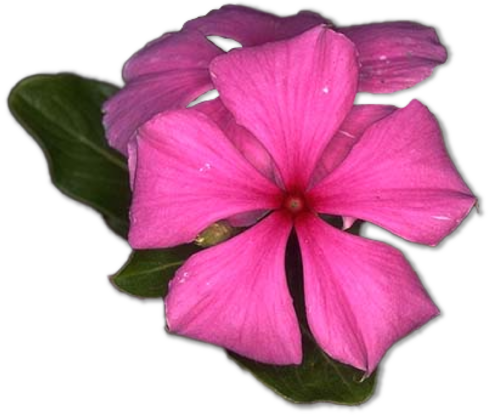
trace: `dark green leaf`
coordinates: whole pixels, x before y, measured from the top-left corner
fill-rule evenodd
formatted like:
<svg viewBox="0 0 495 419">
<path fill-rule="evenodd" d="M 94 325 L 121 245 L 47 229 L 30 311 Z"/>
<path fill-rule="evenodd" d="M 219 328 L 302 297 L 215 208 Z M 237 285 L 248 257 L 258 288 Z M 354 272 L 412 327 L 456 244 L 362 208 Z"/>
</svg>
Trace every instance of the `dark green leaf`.
<svg viewBox="0 0 495 419">
<path fill-rule="evenodd" d="M 346 230 L 346 232 L 359 236 L 361 231 L 361 227 L 363 226 L 364 222 L 365 221 L 359 220 L 358 220 L 354 222 L 354 223 L 350 228 Z"/>
<path fill-rule="evenodd" d="M 295 403 L 308 403 L 320 401 L 351 405 L 363 403 L 372 395 L 376 381 L 376 373 L 363 381 L 364 373 L 349 366 L 337 362 L 328 357 L 314 342 L 313 338 L 305 332 L 303 338 L 304 359 L 302 364 L 297 366 L 277 366 L 259 363 L 242 357 L 229 351 L 229 356 L 244 368 L 250 371 L 257 379 L 283 397 Z"/>
<path fill-rule="evenodd" d="M 134 251 L 127 262 L 120 271 L 110 278 L 116 287 L 121 290 L 132 295 L 142 297 L 162 297 L 166 294 L 168 283 L 173 277 L 175 272 L 185 261 L 192 254 L 200 249 L 193 245 L 185 245 L 174 248 L 163 250 L 142 250 Z"/>
<path fill-rule="evenodd" d="M 124 239 L 127 240 L 129 228 L 129 223 L 128 219 L 124 219 L 115 217 L 107 216 L 103 216 L 105 222 L 110 229 L 115 233 L 120 236 Z"/>
<path fill-rule="evenodd" d="M 71 74 L 59 74 L 57 75 L 37 75 L 25 79 L 15 86 L 8 99 L 10 109 L 15 118 L 37 142 L 42 149 L 47 159 L 53 184 L 62 192 L 72 198 L 88 205 L 101 213 L 112 230 L 125 237 L 128 227 L 128 212 L 130 196 L 128 172 L 125 159 L 107 145 L 104 134 L 101 108 L 104 101 L 116 92 L 117 88 L 109 84 L 87 79 Z"/>
</svg>

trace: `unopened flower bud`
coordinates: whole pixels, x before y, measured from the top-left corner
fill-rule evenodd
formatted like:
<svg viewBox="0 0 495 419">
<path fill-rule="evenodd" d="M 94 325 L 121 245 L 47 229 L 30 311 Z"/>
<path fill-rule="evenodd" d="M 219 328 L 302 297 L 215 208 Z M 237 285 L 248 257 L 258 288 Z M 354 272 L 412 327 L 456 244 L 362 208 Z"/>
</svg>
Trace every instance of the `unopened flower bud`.
<svg viewBox="0 0 495 419">
<path fill-rule="evenodd" d="M 208 247 L 213 246 L 224 241 L 228 239 L 234 235 L 237 230 L 228 223 L 229 222 L 224 221 L 220 221 L 214 223 L 204 230 L 197 236 L 195 240 L 195 244 L 201 247 Z"/>
</svg>

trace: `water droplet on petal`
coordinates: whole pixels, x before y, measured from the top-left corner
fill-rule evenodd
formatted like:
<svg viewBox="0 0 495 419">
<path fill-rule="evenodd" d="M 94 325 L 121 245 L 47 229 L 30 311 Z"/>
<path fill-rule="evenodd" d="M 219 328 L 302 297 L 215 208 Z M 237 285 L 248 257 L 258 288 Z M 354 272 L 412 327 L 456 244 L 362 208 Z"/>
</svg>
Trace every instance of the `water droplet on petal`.
<svg viewBox="0 0 495 419">
<path fill-rule="evenodd" d="M 182 284 L 185 283 L 185 282 L 189 276 L 189 272 L 186 271 L 181 273 L 178 279 L 178 283 Z"/>
<path fill-rule="evenodd" d="M 354 139 L 356 138 L 356 136 L 348 132 L 343 130 L 339 130 L 339 133 L 349 138 Z"/>
<path fill-rule="evenodd" d="M 211 165 L 210 163 L 206 163 L 198 170 L 201 172 L 206 172 L 210 170 L 211 169 Z"/>
<path fill-rule="evenodd" d="M 324 94 L 328 94 L 329 92 L 329 88 L 328 86 L 324 86 L 322 90 L 322 91 Z"/>
<path fill-rule="evenodd" d="M 432 216 L 432 218 L 437 219 L 435 220 L 447 221 L 451 220 L 451 218 L 447 216 L 437 215 L 436 216 Z"/>
</svg>

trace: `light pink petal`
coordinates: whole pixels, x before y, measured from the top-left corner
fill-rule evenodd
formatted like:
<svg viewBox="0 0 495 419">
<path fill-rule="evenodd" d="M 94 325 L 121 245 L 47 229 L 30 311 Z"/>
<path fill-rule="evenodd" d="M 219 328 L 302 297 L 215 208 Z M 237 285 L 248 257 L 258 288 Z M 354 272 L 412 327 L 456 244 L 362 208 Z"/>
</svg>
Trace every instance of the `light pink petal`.
<svg viewBox="0 0 495 419">
<path fill-rule="evenodd" d="M 327 145 L 313 174 L 311 183 L 315 184 L 332 171 L 345 159 L 354 145 L 359 139 L 367 128 L 374 123 L 395 111 L 397 108 L 393 106 L 383 105 L 355 105 L 347 116 L 337 132 Z"/>
<path fill-rule="evenodd" d="M 199 103 L 194 109 L 208 115 L 210 119 L 218 125 L 249 162 L 263 174 L 267 177 L 277 182 L 279 178 L 276 167 L 270 155 L 266 149 L 250 132 L 240 125 L 236 123 L 233 115 L 223 104 L 219 97 L 215 99 Z"/>
<path fill-rule="evenodd" d="M 192 110 L 183 110 L 160 114 L 141 128 L 137 136 L 137 153 L 129 241 L 133 248 L 151 248 L 170 247 L 183 243 L 193 241 L 199 233 L 215 222 L 237 214 L 255 210 L 265 210 L 280 207 L 280 190 L 252 167 L 226 137 L 220 129 L 203 114 Z"/>
<path fill-rule="evenodd" d="M 445 62 L 447 58 L 447 51 L 440 42 L 435 29 L 413 22 L 389 22 L 385 23 L 370 24 L 338 28 L 338 30 L 354 42 L 359 53 L 361 66 L 359 90 L 374 93 L 389 93 L 408 88 L 413 86 L 430 76 L 436 66 Z"/>
<path fill-rule="evenodd" d="M 128 160 L 128 165 L 130 185 L 131 190 L 135 189 L 134 188 L 135 175 L 136 171 L 137 161 L 137 143 L 136 139 L 132 139 L 128 144 L 127 150 Z"/>
<path fill-rule="evenodd" d="M 347 230 L 351 228 L 357 220 L 356 218 L 352 217 L 343 216 L 342 218 L 343 220 L 343 224 L 342 228 L 343 230 Z"/>
<path fill-rule="evenodd" d="M 283 365 L 300 363 L 302 359 L 301 335 L 285 276 L 285 250 L 292 223 L 285 213 L 275 212 L 252 228 L 228 241 L 193 255 L 179 270 L 171 284 L 165 302 L 168 329 L 172 332 L 218 345 L 260 362 Z"/>
<path fill-rule="evenodd" d="M 139 127 L 158 113 L 168 110 L 186 107 L 189 103 L 213 87 L 208 72 L 209 63 L 216 56 L 223 52 L 206 39 L 200 32 L 193 31 L 166 34 L 149 44 L 131 58 L 124 67 L 124 78 L 127 84 L 123 89 L 107 101 L 104 106 L 104 124 L 110 145 L 123 153 L 127 155 L 127 145 Z"/>
<path fill-rule="evenodd" d="M 373 222 L 408 240 L 431 245 L 435 245 L 456 228 L 475 204 L 476 200 L 458 173 L 445 148 L 441 132 L 435 117 L 419 101 L 412 101 L 406 108 L 398 110 L 370 127 L 353 148 L 344 162 L 310 192 L 308 198 L 314 210 L 318 212 L 349 216 Z"/>
<path fill-rule="evenodd" d="M 320 26 L 290 40 L 266 44 L 259 47 L 237 49 L 215 59 L 210 67 L 214 83 L 224 104 L 234 115 L 238 123 L 248 129 L 266 148 L 276 163 L 287 188 L 305 188 L 318 159 L 329 140 L 336 132 L 352 106 L 357 86 L 358 67 L 354 46 L 343 36 Z"/>
<path fill-rule="evenodd" d="M 232 5 L 228 5 L 212 11 L 205 16 L 193 20 L 186 23 L 183 28 L 199 30 L 207 36 L 213 35 L 233 39 L 245 46 L 254 46 L 269 42 L 281 40 L 296 36 L 320 24 L 329 24 L 327 20 L 318 14 L 306 11 L 303 11 L 295 15 L 287 17 L 280 17 L 254 9 L 242 6 Z"/>
<path fill-rule="evenodd" d="M 302 252 L 304 275 L 304 289 L 307 317 L 310 328 L 319 346 L 334 359 L 370 373 L 374 370 L 385 353 L 395 342 L 421 326 L 438 314 L 438 310 L 427 294 L 414 271 L 399 251 L 385 244 L 366 239 L 340 231 L 313 215 L 299 217 L 296 221 L 296 229 Z"/>
<path fill-rule="evenodd" d="M 254 210 L 256 211 L 251 211 L 239 214 L 237 214 L 227 218 L 228 223 L 233 227 L 246 227 L 250 226 L 254 224 L 266 215 L 267 211 L 265 210 Z"/>
</svg>

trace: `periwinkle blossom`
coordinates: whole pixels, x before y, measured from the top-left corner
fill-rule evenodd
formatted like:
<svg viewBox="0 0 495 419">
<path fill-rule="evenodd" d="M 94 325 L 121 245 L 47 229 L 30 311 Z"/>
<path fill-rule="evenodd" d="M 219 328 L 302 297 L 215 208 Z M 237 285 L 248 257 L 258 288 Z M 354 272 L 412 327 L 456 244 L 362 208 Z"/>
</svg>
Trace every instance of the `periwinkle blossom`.
<svg viewBox="0 0 495 419">
<path fill-rule="evenodd" d="M 447 56 L 445 48 L 441 45 L 434 29 L 414 22 L 391 22 L 344 27 L 335 27 L 326 19 L 316 13 L 306 12 L 283 18 L 243 6 L 228 5 L 213 11 L 207 15 L 187 22 L 180 32 L 167 33 L 138 52 L 126 63 L 123 73 L 126 86 L 105 105 L 105 123 L 109 143 L 126 155 L 128 142 L 134 137 L 137 129 L 155 115 L 166 110 L 184 108 L 190 103 L 214 87 L 208 70 L 210 62 L 225 52 L 208 40 L 206 36 L 219 36 L 235 40 L 245 47 L 249 47 L 290 38 L 318 25 L 325 24 L 346 35 L 355 45 L 359 53 L 360 69 L 358 90 L 366 92 L 377 93 L 387 93 L 411 87 L 428 77 L 436 66 L 444 62 Z"/>
<path fill-rule="evenodd" d="M 326 223 L 319 215 L 328 214 L 373 222 L 408 240 L 435 246 L 463 220 L 476 201 L 447 154 L 438 124 L 428 109 L 416 100 L 403 109 L 367 105 L 352 107 L 359 84 L 359 65 L 356 48 L 349 39 L 321 24 L 291 39 L 236 50 L 217 56 L 209 65 L 210 78 L 221 97 L 192 109 L 168 111 L 156 116 L 140 128 L 129 149 L 133 186 L 129 243 L 135 248 L 164 248 L 191 242 L 212 223 L 245 214 L 264 214 L 259 221 L 235 237 L 193 255 L 177 272 L 165 301 L 167 323 L 169 331 L 218 345 L 257 361 L 280 365 L 299 364 L 302 360 L 301 334 L 286 280 L 284 260 L 289 235 L 294 229 L 301 248 L 306 313 L 309 326 L 319 346 L 331 357 L 371 374 L 390 345 L 439 313 L 411 267 L 399 251 L 386 244 L 347 233 Z"/>
</svg>

